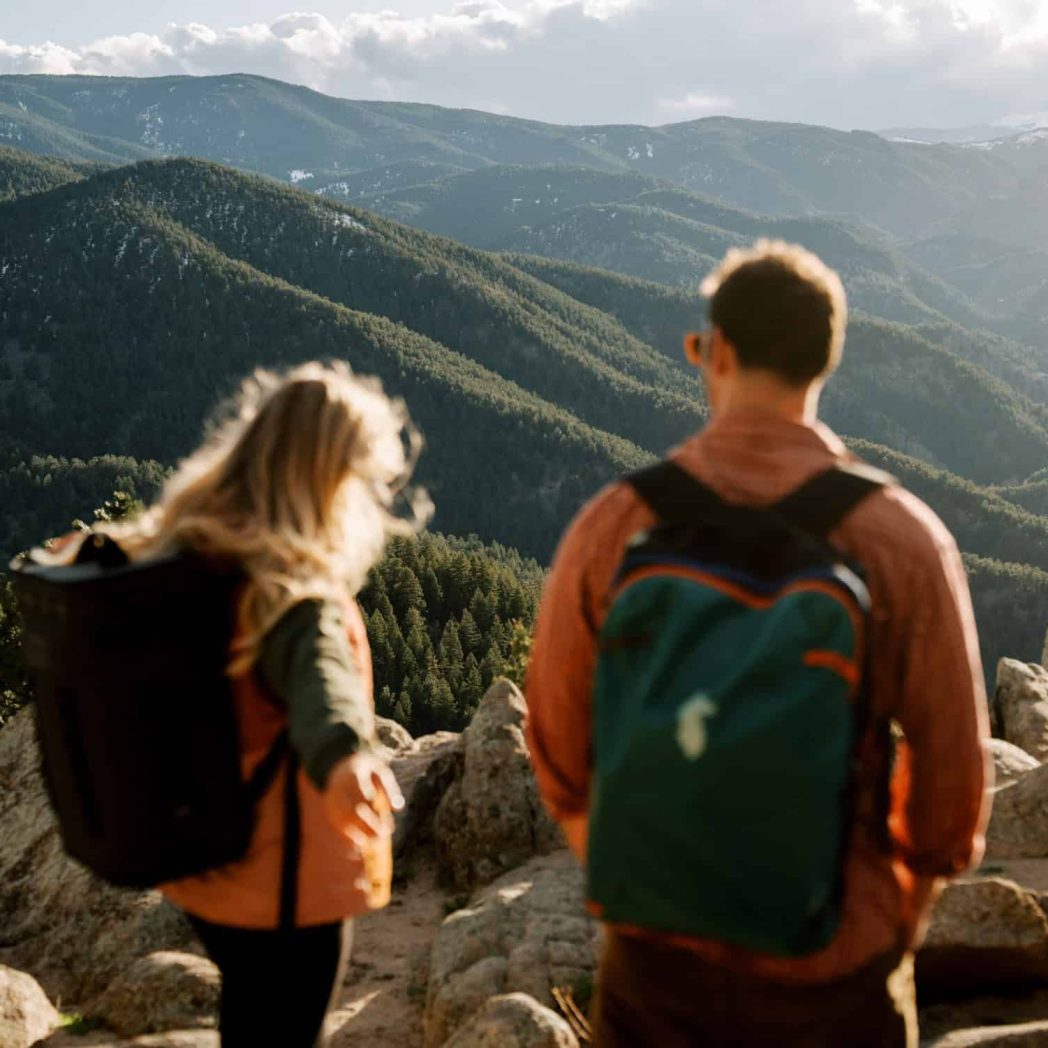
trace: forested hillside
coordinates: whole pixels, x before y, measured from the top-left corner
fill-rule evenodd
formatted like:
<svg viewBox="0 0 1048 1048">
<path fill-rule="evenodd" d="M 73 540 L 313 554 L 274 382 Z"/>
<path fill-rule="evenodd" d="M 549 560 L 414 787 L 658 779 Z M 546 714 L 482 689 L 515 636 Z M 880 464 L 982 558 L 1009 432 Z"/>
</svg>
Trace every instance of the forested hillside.
<svg viewBox="0 0 1048 1048">
<path fill-rule="evenodd" d="M 392 357 L 410 356 L 429 376 L 459 387 L 472 375 L 475 390 L 521 388 L 527 395 L 501 394 L 507 409 L 560 413 L 571 430 L 583 422 L 589 443 L 605 444 L 619 464 L 645 451 L 656 455 L 694 428 L 700 416 L 697 382 L 679 368 L 679 349 L 660 344 L 658 353 L 634 334 L 643 326 L 619 303 L 610 317 L 608 302 L 619 297 L 619 282 L 596 277 L 589 305 L 521 272 L 517 265 L 305 194 L 200 162 L 169 161 L 113 171 L 5 206 L 0 242 L 8 268 L 2 292 L 9 348 L 8 433 L 53 454 L 133 453 L 163 460 L 192 441 L 192 422 L 205 408 L 199 391 L 220 388 L 250 363 L 295 360 L 296 345 L 312 345 L 317 355 L 344 355 L 408 387 L 421 381 L 414 367 L 393 369 Z M 849 358 L 828 404 L 831 420 L 849 434 L 884 443 L 984 483 L 1019 482 L 1048 460 L 1046 413 L 1016 390 L 911 331 L 870 321 L 853 326 Z M 118 400 L 159 397 L 151 372 L 185 392 L 127 420 L 113 409 Z M 449 434 L 449 413 L 416 392 L 411 399 L 434 444 Z M 702 304 L 696 293 L 680 293 L 674 335 L 701 323 Z M 531 453 L 513 441 L 504 458 L 545 488 Z M 544 538 L 497 531 L 492 537 L 547 553 L 553 529 Z M 968 440 L 965 419 L 980 418 L 981 440 Z M 46 370 L 47 404 L 33 391 Z M 451 478 L 429 475 L 439 495 Z M 84 380 L 97 367 L 109 376 L 105 382 Z M 439 526 L 461 531 L 461 517 L 454 516 Z M 40 292 L 56 285 L 67 289 L 58 299 Z M 476 427 L 463 419 L 461 445 Z M 400 339 L 392 322 L 417 333 Z"/>
<path fill-rule="evenodd" d="M 853 303 L 886 319 L 912 323 L 949 317 L 967 325 L 985 320 L 968 300 L 889 247 L 883 234 L 835 219 L 812 217 L 775 217 L 730 207 L 711 197 L 673 187 L 671 183 L 638 174 L 607 174 L 580 168 L 499 166 L 444 177 L 434 182 L 370 196 L 361 204 L 395 219 L 481 247 L 520 252 L 590 265 L 662 283 L 694 287 L 729 247 L 750 243 L 761 235 L 805 243 L 841 271 Z"/>
<path fill-rule="evenodd" d="M 52 157 L 32 155 L 0 145 L 0 203 L 18 197 L 46 191 L 67 183 L 79 180 L 91 169 L 88 165 L 67 163 Z"/>
<path fill-rule="evenodd" d="M 393 217 L 423 224 L 454 202 L 456 178 L 473 187 L 472 174 L 503 164 L 545 169 L 554 164 L 588 170 L 572 190 L 552 193 L 562 211 L 610 202 L 641 207 L 621 189 L 634 179 L 652 194 L 621 247 L 606 244 L 607 229 L 592 230 L 595 215 L 582 210 L 569 221 L 605 242 L 608 258 L 572 254 L 581 261 L 618 268 L 679 281 L 675 260 L 688 272 L 702 265 L 704 238 L 691 221 L 720 226 L 669 199 L 696 193 L 721 205 L 763 216 L 843 218 L 874 243 L 882 238 L 913 272 L 903 280 L 908 292 L 901 300 L 892 286 L 882 288 L 892 310 L 940 312 L 966 325 L 965 310 L 988 314 L 1002 333 L 1043 349 L 1048 322 L 1035 274 L 1047 266 L 1048 209 L 1043 192 L 1048 158 L 1048 136 L 1038 132 L 1001 138 L 992 143 L 930 144 L 820 127 L 714 117 L 666 126 L 559 126 L 474 111 L 397 103 L 349 101 L 265 78 L 240 75 L 159 78 L 0 76 L 0 138 L 19 148 L 74 160 L 115 163 L 160 156 L 192 155 L 264 174 L 343 201 L 400 208 Z M 545 207 L 545 216 L 524 218 L 532 240 L 518 239 L 512 246 L 564 254 L 549 221 L 549 197 L 527 191 L 508 198 L 526 216 L 532 200 Z M 474 243 L 487 236 L 482 219 L 491 219 L 490 184 L 482 178 L 477 191 L 478 214 L 461 228 L 441 230 Z M 877 282 L 858 291 L 864 307 L 879 314 Z M 620 187 L 609 198 L 608 177 Z"/>
<path fill-rule="evenodd" d="M 644 461 L 645 453 L 636 445 L 580 422 L 575 416 L 452 350 L 377 315 L 353 311 L 233 260 L 161 214 L 126 199 L 69 201 L 72 188 L 6 205 L 0 215 L 0 267 L 8 267 L 0 292 L 0 319 L 7 379 L 0 384 L 0 433 L 40 453 L 88 458 L 113 452 L 170 463 L 198 440 L 202 418 L 215 400 L 256 365 L 280 366 L 315 357 L 349 359 L 359 371 L 380 375 L 390 391 L 405 397 L 435 453 L 424 456 L 420 474 L 438 503 L 437 526 L 451 532 L 484 534 L 532 554 L 549 555 L 558 527 L 586 495 L 605 480 Z"/>
<path fill-rule="evenodd" d="M 862 456 L 894 472 L 941 514 L 968 556 L 987 666 L 1004 653 L 1036 658 L 1048 605 L 1048 501 L 1038 474 L 1048 462 L 1048 370 L 1042 351 L 977 326 L 988 316 L 881 238 L 835 219 L 809 215 L 773 221 L 628 170 L 523 170 L 429 157 L 387 163 L 387 173 L 402 189 L 367 198 L 400 217 L 492 247 L 515 246 L 562 256 L 482 250 L 328 198 L 199 160 L 152 160 L 128 166 L 70 165 L 7 150 L 0 160 L 0 362 L 0 554 L 8 555 L 63 528 L 117 491 L 145 501 L 155 494 L 167 469 L 197 442 L 208 409 L 255 366 L 283 367 L 310 358 L 343 358 L 406 400 L 428 443 L 418 474 L 438 504 L 437 529 L 478 541 L 429 537 L 418 544 L 397 543 L 363 598 L 375 652 L 379 708 L 421 731 L 464 724 L 481 689 L 500 671 L 521 672 L 542 571 L 567 520 L 599 486 L 657 456 L 696 428 L 704 415 L 699 384 L 680 356 L 681 334 L 705 323 L 697 291 L 671 279 L 675 265 L 702 273 L 726 248 L 764 232 L 806 242 L 840 266 L 861 309 L 852 320 L 844 366 L 827 393 L 825 415 Z M 663 284 L 577 263 L 576 256 L 626 270 L 629 257 L 661 260 Z M 535 231 L 554 230 L 563 203 L 565 228 L 548 242 Z M 592 218 L 599 236 L 580 236 L 579 216 Z M 360 177 L 343 197 L 377 186 Z M 3 605 L 0 646 L 13 621 Z M 119 139 L 100 125 L 91 134 Z"/>
</svg>

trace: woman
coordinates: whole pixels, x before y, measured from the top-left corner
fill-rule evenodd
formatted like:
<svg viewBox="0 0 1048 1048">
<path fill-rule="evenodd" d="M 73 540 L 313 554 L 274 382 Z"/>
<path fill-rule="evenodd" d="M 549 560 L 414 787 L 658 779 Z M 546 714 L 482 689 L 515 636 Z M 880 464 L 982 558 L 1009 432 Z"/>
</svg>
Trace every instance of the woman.
<svg viewBox="0 0 1048 1048">
<path fill-rule="evenodd" d="M 297 891 L 281 928 L 286 776 L 282 770 L 259 802 L 257 824 L 248 853 L 232 865 L 161 886 L 167 897 L 186 912 L 223 976 L 220 1027 L 225 1048 L 266 1045 L 301 1048 L 323 1043 L 324 1017 L 341 982 L 349 950 L 351 917 L 385 905 L 390 892 L 392 812 L 404 804 L 390 770 L 372 752 L 374 729 L 370 658 L 363 618 L 353 598 L 392 532 L 417 527 L 429 510 L 424 498 L 415 498 L 411 523 L 393 516 L 392 501 L 411 471 L 414 456 L 405 447 L 406 414 L 373 383 L 354 378 L 346 366 L 300 366 L 283 377 L 260 373 L 245 384 L 231 416 L 171 477 L 158 504 L 128 525 L 100 525 L 134 559 L 185 547 L 244 570 L 230 664 L 240 730 L 243 771 L 246 780 L 286 728 L 299 768 L 297 774 L 300 826 L 297 878 L 283 876 Z"/>
</svg>

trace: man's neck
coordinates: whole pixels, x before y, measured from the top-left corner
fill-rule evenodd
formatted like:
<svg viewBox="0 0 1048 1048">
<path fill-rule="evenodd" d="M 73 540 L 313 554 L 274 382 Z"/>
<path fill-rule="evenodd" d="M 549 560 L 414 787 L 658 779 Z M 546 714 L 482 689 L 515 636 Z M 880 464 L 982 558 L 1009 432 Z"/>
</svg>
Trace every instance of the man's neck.
<svg viewBox="0 0 1048 1048">
<path fill-rule="evenodd" d="M 733 383 L 727 388 L 721 391 L 716 403 L 712 404 L 712 415 L 716 418 L 740 412 L 757 412 L 770 415 L 782 420 L 802 425 L 812 426 L 817 421 L 821 384 L 817 383 L 801 388 L 787 386 L 773 376 L 755 372 Z"/>
</svg>

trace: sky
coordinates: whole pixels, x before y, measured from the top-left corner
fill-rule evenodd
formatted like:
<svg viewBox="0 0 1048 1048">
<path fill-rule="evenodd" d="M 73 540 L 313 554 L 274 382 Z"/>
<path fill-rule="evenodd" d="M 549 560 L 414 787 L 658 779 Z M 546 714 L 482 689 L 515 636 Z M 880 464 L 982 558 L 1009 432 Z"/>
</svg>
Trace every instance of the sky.
<svg viewBox="0 0 1048 1048">
<path fill-rule="evenodd" d="M 247 72 L 299 83 L 333 95 L 461 106 L 560 123 L 666 123 L 717 114 L 870 129 L 906 127 L 952 128 L 995 123 L 1048 123 L 1048 0 L 396 0 L 305 0 L 298 11 L 286 0 L 99 0 L 50 0 L 38 4 L 0 0 L 0 72 L 147 76 Z"/>
</svg>

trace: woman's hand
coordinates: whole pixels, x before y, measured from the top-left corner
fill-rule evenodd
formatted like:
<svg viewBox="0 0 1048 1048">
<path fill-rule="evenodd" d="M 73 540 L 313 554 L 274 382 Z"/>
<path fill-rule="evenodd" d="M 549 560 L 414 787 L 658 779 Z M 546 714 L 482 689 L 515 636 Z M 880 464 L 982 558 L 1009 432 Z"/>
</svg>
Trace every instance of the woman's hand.
<svg viewBox="0 0 1048 1048">
<path fill-rule="evenodd" d="M 323 797 L 330 821 L 337 829 L 359 843 L 382 836 L 390 836 L 393 831 L 393 814 L 404 807 L 404 799 L 390 767 L 370 753 L 358 752 L 343 759 L 332 768 Z"/>
</svg>

